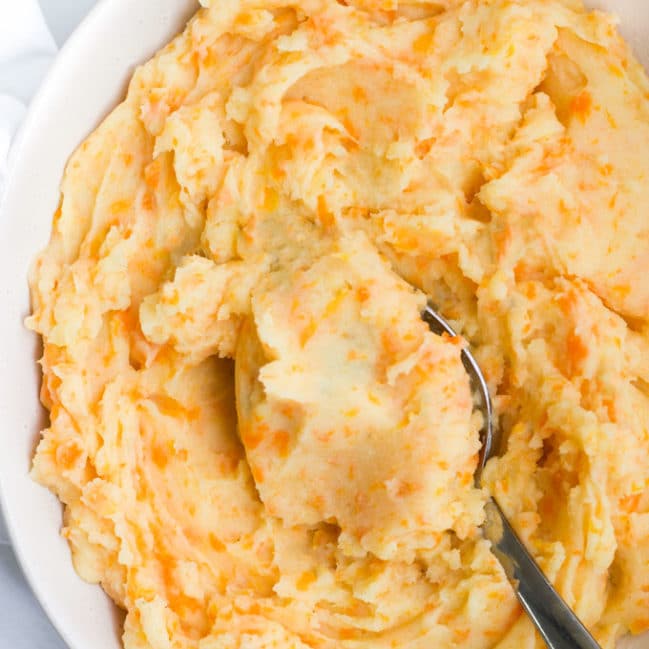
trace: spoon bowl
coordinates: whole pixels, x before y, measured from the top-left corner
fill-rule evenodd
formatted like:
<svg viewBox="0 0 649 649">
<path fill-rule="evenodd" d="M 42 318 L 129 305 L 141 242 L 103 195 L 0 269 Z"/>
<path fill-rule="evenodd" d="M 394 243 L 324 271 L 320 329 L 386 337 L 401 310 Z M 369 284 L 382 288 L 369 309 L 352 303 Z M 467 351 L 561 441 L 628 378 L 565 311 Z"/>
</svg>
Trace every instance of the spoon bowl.
<svg viewBox="0 0 649 649">
<path fill-rule="evenodd" d="M 470 378 L 472 391 L 477 401 L 478 406 L 483 415 L 483 424 L 480 430 L 481 447 L 478 464 L 475 475 L 477 484 L 479 484 L 482 472 L 487 462 L 499 446 L 499 439 L 494 428 L 494 420 L 492 403 L 487 382 L 477 361 L 467 346 L 462 351 L 462 362 Z M 456 333 L 449 323 L 431 307 L 427 306 L 422 315 L 423 320 L 428 324 L 431 331 L 438 335 L 447 334 L 452 337 L 457 337 Z"/>
</svg>

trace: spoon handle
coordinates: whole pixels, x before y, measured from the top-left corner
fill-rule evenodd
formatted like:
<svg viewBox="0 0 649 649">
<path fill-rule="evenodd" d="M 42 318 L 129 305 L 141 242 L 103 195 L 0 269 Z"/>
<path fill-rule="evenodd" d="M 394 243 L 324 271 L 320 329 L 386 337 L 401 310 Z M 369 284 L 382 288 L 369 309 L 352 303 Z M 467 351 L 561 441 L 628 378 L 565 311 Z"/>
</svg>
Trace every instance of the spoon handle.
<svg viewBox="0 0 649 649">
<path fill-rule="evenodd" d="M 602 649 L 592 636 L 550 583 L 511 526 L 495 500 L 490 499 L 486 507 L 487 520 L 484 526 L 485 535 L 493 544 L 492 550 L 502 565 L 510 581 L 515 588 L 518 599 L 550 649 Z"/>
</svg>

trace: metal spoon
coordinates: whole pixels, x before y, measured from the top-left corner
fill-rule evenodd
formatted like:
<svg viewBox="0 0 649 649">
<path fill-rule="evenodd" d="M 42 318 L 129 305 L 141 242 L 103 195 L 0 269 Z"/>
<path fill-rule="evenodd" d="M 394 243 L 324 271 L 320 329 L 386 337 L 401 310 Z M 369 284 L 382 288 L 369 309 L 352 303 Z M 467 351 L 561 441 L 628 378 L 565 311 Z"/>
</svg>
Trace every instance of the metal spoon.
<svg viewBox="0 0 649 649">
<path fill-rule="evenodd" d="M 489 498 L 486 507 L 486 521 L 483 527 L 484 536 L 492 543 L 492 550 L 500 562 L 517 595 L 519 601 L 550 649 L 602 649 L 578 618 L 553 587 L 511 526 L 494 498 Z M 494 435 L 494 421 L 492 405 L 487 383 L 474 356 L 466 347 L 462 353 L 462 361 L 470 377 L 473 390 L 479 397 L 484 423 L 480 432 L 482 444 L 476 476 L 476 483 L 480 484 L 483 469 L 486 463 L 497 449 L 498 445 Z M 422 312 L 422 317 L 433 332 L 439 335 L 446 333 L 455 337 L 455 331 L 440 315 L 429 306 Z"/>
</svg>

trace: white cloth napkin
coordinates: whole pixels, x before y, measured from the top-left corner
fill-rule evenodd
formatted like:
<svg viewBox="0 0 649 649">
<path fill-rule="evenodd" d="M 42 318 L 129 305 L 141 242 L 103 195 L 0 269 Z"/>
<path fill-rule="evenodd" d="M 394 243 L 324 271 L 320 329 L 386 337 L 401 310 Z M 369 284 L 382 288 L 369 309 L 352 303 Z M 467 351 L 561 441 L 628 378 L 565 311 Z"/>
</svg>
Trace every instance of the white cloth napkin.
<svg viewBox="0 0 649 649">
<path fill-rule="evenodd" d="M 26 111 L 26 107 L 42 80 L 56 52 L 56 46 L 42 16 L 37 0 L 0 0 L 0 198 L 3 192 L 7 170 L 7 159 L 11 144 Z M 0 647 L 10 649 L 65 649 L 65 645 L 47 619 L 30 590 L 17 564 L 8 539 L 7 531 L 0 513 Z"/>
<path fill-rule="evenodd" d="M 6 175 L 6 160 L 12 140 L 25 112 L 27 104 L 38 87 L 56 51 L 54 40 L 46 26 L 39 6 L 36 0 L 0 0 L 0 193 L 2 192 Z"/>
</svg>

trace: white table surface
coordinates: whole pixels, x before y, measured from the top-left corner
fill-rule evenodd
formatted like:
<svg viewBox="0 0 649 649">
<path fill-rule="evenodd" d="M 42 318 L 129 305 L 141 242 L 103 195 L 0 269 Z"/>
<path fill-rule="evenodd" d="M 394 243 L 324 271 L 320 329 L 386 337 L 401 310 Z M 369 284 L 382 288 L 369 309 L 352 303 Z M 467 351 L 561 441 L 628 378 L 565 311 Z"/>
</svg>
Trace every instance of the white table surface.
<svg viewBox="0 0 649 649">
<path fill-rule="evenodd" d="M 65 644 L 51 625 L 28 587 L 16 562 L 10 547 L 0 544 L 0 649 L 67 649 Z M 39 0 L 48 25 L 59 47 L 63 44 L 78 24 L 98 0 Z M 3 523 L 0 519 L 0 537 L 4 537 Z M 0 2 L 19 2 L 22 0 L 0 0 Z"/>
</svg>

